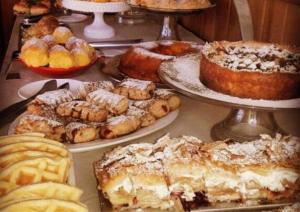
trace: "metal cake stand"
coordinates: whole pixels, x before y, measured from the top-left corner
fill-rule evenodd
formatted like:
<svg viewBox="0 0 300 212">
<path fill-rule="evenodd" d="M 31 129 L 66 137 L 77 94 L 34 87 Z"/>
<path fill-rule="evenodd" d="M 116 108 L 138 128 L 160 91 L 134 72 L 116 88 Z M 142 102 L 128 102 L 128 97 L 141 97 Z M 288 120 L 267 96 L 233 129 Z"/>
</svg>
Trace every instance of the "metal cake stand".
<svg viewBox="0 0 300 212">
<path fill-rule="evenodd" d="M 183 83 L 171 76 L 167 74 L 166 69 L 175 68 L 167 63 L 163 63 L 159 71 L 159 75 L 162 80 L 177 91 L 187 96 L 210 104 L 214 104 L 231 108 L 231 110 L 225 119 L 213 126 L 211 130 L 211 136 L 213 140 L 222 140 L 230 138 L 230 139 L 241 142 L 257 139 L 260 134 L 268 134 L 274 137 L 276 133 L 287 134 L 279 126 L 276 121 L 274 115 L 274 111 L 291 110 L 300 110 L 300 98 L 288 100 L 273 101 L 269 100 L 260 100 L 244 99 L 215 92 L 203 86 L 200 90 Z"/>
<path fill-rule="evenodd" d="M 212 4 L 211 6 L 203 8 L 195 9 L 164 9 L 141 6 L 139 6 L 133 5 L 129 3 L 130 7 L 134 8 L 134 9 L 142 11 L 146 13 L 152 13 L 163 16 L 163 21 L 161 27 L 160 33 L 157 39 L 158 40 L 181 40 L 180 35 L 178 31 L 178 25 L 177 23 L 178 17 L 186 15 L 196 14 L 201 12 L 207 9 L 211 8 L 215 6 L 215 4 Z"/>
</svg>

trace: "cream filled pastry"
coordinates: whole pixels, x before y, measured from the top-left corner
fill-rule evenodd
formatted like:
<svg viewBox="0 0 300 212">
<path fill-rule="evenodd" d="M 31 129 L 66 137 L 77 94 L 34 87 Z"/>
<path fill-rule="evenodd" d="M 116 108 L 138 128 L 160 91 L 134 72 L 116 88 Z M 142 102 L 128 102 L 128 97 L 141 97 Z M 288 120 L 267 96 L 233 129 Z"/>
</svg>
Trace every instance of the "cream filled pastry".
<svg viewBox="0 0 300 212">
<path fill-rule="evenodd" d="M 274 138 L 268 135 L 263 135 L 258 139 L 252 141 L 241 143 L 229 141 L 203 142 L 196 137 L 184 136 L 177 138 L 171 138 L 167 135 L 161 138 L 154 144 L 144 143 L 132 144 L 114 149 L 106 154 L 100 161 L 95 162 L 94 166 L 100 189 L 104 195 L 112 204 L 114 208 L 167 208 L 171 210 L 176 210 L 176 199 L 180 198 L 184 206 L 197 205 L 200 198 L 210 204 L 229 202 L 236 202 L 245 203 L 251 201 L 257 203 L 271 203 L 276 201 L 295 197 L 299 189 L 300 175 L 299 171 L 300 151 L 300 142 L 299 138 L 277 134 Z M 136 190 L 137 185 L 143 182 L 142 191 Z M 151 196 L 148 190 L 152 191 Z"/>
</svg>

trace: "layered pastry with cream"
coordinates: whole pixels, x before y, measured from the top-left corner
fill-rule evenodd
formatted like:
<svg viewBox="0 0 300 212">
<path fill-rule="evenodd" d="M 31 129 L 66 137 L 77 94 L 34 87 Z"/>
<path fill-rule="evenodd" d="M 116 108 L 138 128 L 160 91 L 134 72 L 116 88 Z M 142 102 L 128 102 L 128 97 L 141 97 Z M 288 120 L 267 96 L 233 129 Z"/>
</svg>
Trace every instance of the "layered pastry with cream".
<svg viewBox="0 0 300 212">
<path fill-rule="evenodd" d="M 222 41 L 218 42 L 207 43 L 203 48 L 200 69 L 200 79 L 202 83 L 212 90 L 226 94 L 243 98 L 259 99 L 280 100 L 300 97 L 300 58 L 299 51 L 290 47 L 286 47 L 274 44 L 249 41 L 232 42 Z"/>
<path fill-rule="evenodd" d="M 99 188 L 107 199 L 112 203 L 114 209 L 118 210 L 125 209 L 149 208 L 150 207 L 157 209 L 166 209 L 171 208 L 174 204 L 171 198 L 170 193 L 165 176 L 163 172 L 163 165 L 153 153 L 153 146 L 150 144 L 143 143 L 145 144 L 134 144 L 124 147 L 118 147 L 104 156 L 103 160 L 94 163 L 95 173 L 99 183 Z"/>
<path fill-rule="evenodd" d="M 299 170 L 300 152 L 300 142 L 299 138 L 277 134 L 274 138 L 268 135 L 262 135 L 259 139 L 243 143 L 228 141 L 219 141 L 211 143 L 205 143 L 195 137 L 187 136 L 172 139 L 168 135 L 161 138 L 154 144 L 142 143 L 119 147 L 104 155 L 102 159 L 94 163 L 95 173 L 99 184 L 99 188 L 107 199 L 112 203 L 113 207 L 118 209 L 147 208 L 155 208 L 175 210 L 178 198 L 187 211 L 198 206 L 203 206 L 203 203 L 213 205 L 226 202 L 255 203 L 272 203 L 278 200 L 293 200 L 300 188 L 300 174 Z"/>
</svg>

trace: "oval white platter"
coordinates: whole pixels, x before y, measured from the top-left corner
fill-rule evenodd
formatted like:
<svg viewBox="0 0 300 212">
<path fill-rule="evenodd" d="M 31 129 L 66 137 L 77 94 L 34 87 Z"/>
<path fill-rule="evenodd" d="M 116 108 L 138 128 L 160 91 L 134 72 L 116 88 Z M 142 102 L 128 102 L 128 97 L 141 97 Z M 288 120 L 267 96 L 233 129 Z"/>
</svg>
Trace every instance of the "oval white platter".
<svg viewBox="0 0 300 212">
<path fill-rule="evenodd" d="M 143 128 L 140 129 L 130 134 L 126 135 L 113 139 L 97 139 L 97 140 L 85 143 L 77 144 L 65 144 L 69 151 L 74 153 L 79 152 L 83 152 L 97 149 L 109 146 L 123 143 L 132 140 L 143 137 L 164 128 L 173 122 L 177 117 L 179 113 L 179 109 L 171 112 L 166 116 L 162 118 L 157 120 L 153 125 Z M 15 128 L 19 122 L 22 117 L 22 116 L 26 115 L 26 112 L 25 112 L 14 120 L 9 127 L 8 134 L 10 135 L 14 134 Z"/>
<path fill-rule="evenodd" d="M 159 75 L 161 79 L 179 92 L 191 97 L 202 100 L 206 100 L 211 102 L 237 107 L 241 107 L 261 109 L 265 110 L 290 109 L 300 109 L 300 98 L 291 99 L 287 100 L 258 100 L 243 98 L 236 97 L 228 95 L 213 91 L 201 83 L 199 79 L 201 74 L 199 70 L 200 64 L 200 55 L 186 55 L 188 56 L 181 57 L 171 61 L 167 61 L 162 63 L 159 69 Z"/>
<path fill-rule="evenodd" d="M 43 86 L 46 82 L 51 80 L 51 79 L 49 80 L 42 80 L 29 83 L 23 86 L 18 90 L 18 94 L 21 98 L 26 99 L 36 94 Z M 57 86 L 59 86 L 67 82 L 69 83 L 70 89 L 73 92 L 75 92 L 81 84 L 81 81 L 70 79 L 56 79 L 57 83 Z"/>
</svg>

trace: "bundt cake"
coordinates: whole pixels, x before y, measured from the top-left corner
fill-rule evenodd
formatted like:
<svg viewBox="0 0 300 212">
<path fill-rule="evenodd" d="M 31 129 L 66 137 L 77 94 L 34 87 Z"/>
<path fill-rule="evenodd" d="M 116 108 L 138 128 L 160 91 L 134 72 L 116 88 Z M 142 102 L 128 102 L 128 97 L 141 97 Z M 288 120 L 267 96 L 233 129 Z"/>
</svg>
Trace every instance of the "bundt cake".
<svg viewBox="0 0 300 212">
<path fill-rule="evenodd" d="M 200 46 L 195 43 L 188 42 L 170 41 L 163 41 L 159 42 L 148 42 L 134 46 L 128 49 L 126 53 L 122 55 L 120 61 L 119 70 L 130 77 L 143 80 L 149 80 L 155 82 L 160 82 L 157 71 L 161 63 L 161 62 L 192 53 L 200 52 Z"/>
</svg>

